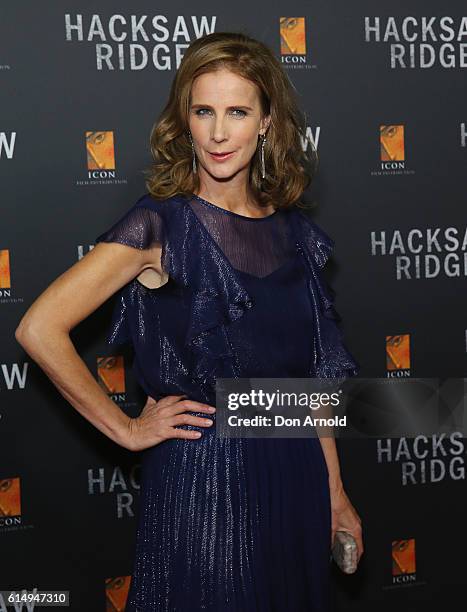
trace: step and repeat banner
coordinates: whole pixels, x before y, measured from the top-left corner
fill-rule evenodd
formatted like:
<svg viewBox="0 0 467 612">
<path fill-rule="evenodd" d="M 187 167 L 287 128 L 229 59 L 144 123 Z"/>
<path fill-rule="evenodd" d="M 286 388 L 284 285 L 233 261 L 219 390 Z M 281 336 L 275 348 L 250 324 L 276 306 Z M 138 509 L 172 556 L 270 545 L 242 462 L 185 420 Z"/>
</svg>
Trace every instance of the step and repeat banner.
<svg viewBox="0 0 467 612">
<path fill-rule="evenodd" d="M 113 444 L 75 411 L 14 339 L 15 328 L 31 303 L 58 276 L 93 248 L 95 237 L 112 225 L 145 191 L 143 171 L 150 163 L 149 132 L 168 96 L 171 82 L 190 41 L 214 31 L 242 31 L 270 45 L 298 93 L 307 124 L 303 147 L 315 145 L 319 156 L 318 174 L 304 200 L 314 204 L 313 218 L 337 244 L 325 274 L 334 289 L 346 344 L 361 365 L 361 377 L 466 377 L 467 246 L 465 184 L 467 165 L 467 14 L 459 1 L 441 5 L 433 1 L 396 3 L 354 2 L 267 2 L 254 8 L 242 0 L 231 5 L 202 0 L 190 5 L 179 0 L 127 3 L 118 1 L 37 3 L 29 1 L 4 5 L 0 22 L 0 161 L 1 183 L 0 254 L 0 590 L 69 591 L 71 610 L 92 612 L 123 610 L 130 580 L 139 498 L 140 457 Z M 365 551 L 358 570 L 352 577 L 333 570 L 335 611 L 435 611 L 465 598 L 465 438 L 461 429 L 445 435 L 338 441 L 345 487 L 363 522 Z M 112 352 L 105 342 L 113 304 L 111 299 L 71 332 L 75 347 L 104 389 L 129 415 L 137 416 L 146 399 L 132 376 L 132 352 Z M 0 610 L 12 609 L 1 595 Z"/>
</svg>

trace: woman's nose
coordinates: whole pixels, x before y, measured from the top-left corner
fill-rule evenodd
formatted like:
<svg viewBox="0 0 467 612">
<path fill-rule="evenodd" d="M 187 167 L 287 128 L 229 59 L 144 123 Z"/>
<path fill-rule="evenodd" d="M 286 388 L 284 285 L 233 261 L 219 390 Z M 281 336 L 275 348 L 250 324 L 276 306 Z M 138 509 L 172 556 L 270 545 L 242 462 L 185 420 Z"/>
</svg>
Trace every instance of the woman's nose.
<svg viewBox="0 0 467 612">
<path fill-rule="evenodd" d="M 213 129 L 212 138 L 216 141 L 221 141 L 225 139 L 226 137 L 226 132 L 225 125 L 223 119 L 219 117 L 215 121 Z"/>
</svg>

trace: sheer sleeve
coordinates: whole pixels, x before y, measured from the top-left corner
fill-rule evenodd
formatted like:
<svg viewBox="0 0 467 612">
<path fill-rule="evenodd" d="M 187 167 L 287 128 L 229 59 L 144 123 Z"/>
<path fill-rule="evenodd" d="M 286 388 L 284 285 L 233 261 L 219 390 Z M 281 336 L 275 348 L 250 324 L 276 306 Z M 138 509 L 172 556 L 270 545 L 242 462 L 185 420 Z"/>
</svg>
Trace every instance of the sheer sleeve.
<svg viewBox="0 0 467 612">
<path fill-rule="evenodd" d="M 167 272 L 167 264 L 164 259 L 166 251 L 166 225 L 163 212 L 163 205 L 153 200 L 146 194 L 141 198 L 106 231 L 98 235 L 94 243 L 105 242 L 114 242 L 142 250 L 158 245 L 162 246 L 161 261 L 162 268 Z M 107 335 L 107 344 L 118 345 L 127 343 L 134 344 L 134 339 L 141 331 L 139 324 L 141 320 L 147 320 L 141 300 L 141 294 L 148 290 L 134 279 L 121 288 L 116 294 L 111 323 Z"/>
<path fill-rule="evenodd" d="M 116 242 L 139 249 L 147 249 L 158 244 L 162 245 L 164 242 L 164 226 L 161 214 L 150 208 L 138 205 L 137 203 L 106 231 L 102 233 L 96 238 L 95 242 Z"/>
</svg>

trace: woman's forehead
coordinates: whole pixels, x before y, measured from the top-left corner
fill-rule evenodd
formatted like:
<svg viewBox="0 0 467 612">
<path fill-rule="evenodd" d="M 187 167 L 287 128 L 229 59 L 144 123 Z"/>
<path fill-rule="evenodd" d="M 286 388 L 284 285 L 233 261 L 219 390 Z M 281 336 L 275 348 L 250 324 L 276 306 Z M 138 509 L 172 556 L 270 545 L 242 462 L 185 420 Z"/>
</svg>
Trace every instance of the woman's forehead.
<svg viewBox="0 0 467 612">
<path fill-rule="evenodd" d="M 203 103 L 203 99 L 206 96 L 212 99 L 214 98 L 220 102 L 228 102 L 235 105 L 235 99 L 240 97 L 243 103 L 247 100 L 253 104 L 257 101 L 258 97 L 257 87 L 254 83 L 228 70 L 218 70 L 220 71 L 211 72 L 200 75 L 194 80 L 191 90 L 192 103 Z M 207 101 L 207 97 L 204 101 Z"/>
</svg>

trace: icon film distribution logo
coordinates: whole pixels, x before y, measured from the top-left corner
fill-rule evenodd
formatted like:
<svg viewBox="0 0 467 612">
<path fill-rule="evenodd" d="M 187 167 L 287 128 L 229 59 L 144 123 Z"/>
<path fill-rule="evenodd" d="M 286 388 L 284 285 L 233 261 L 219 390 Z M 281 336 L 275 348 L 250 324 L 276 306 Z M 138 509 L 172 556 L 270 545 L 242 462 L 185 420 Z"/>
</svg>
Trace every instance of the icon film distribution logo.
<svg viewBox="0 0 467 612">
<path fill-rule="evenodd" d="M 309 50 L 307 55 L 307 31 L 304 17 L 280 17 L 280 48 L 281 62 L 284 68 L 291 69 L 306 69 L 317 68 L 316 64 L 310 64 L 308 60 Z"/>
<path fill-rule="evenodd" d="M 11 265 L 10 256 L 10 249 L 0 249 L 0 303 L 24 302 L 22 297 L 14 297 L 12 294 Z"/>
<path fill-rule="evenodd" d="M 415 538 L 409 539 L 393 540 L 391 544 L 392 576 L 392 585 L 383 586 L 383 590 L 393 589 L 400 587 L 427 585 L 426 581 L 417 580 L 416 567 L 415 544 Z"/>
<path fill-rule="evenodd" d="M 97 357 L 97 382 L 109 397 L 122 408 L 132 408 L 137 407 L 137 403 L 132 396 L 132 393 L 127 391 L 126 384 L 126 368 L 124 355 L 111 355 L 109 356 L 101 356 Z"/>
<path fill-rule="evenodd" d="M 380 125 L 379 130 L 380 171 L 371 171 L 371 175 L 375 176 L 388 175 L 402 175 L 415 174 L 415 170 L 411 170 L 406 167 L 406 153 L 405 132 L 404 125 Z"/>
<path fill-rule="evenodd" d="M 101 387 L 112 400 L 119 402 L 126 402 L 125 372 L 124 357 L 121 355 L 115 356 L 97 357 L 97 376 L 98 382 Z"/>
<path fill-rule="evenodd" d="M 22 514 L 21 499 L 21 481 L 20 477 L 12 477 L 8 478 L 0 478 L 0 533 L 16 531 L 33 528 L 35 525 L 24 523 Z"/>
<path fill-rule="evenodd" d="M 109 184 L 127 184 L 127 179 L 117 178 L 114 131 L 85 131 L 85 143 L 87 170 L 87 180 L 78 180 L 75 184 L 80 185 Z"/>
<path fill-rule="evenodd" d="M 416 580 L 416 567 L 415 544 L 415 538 L 410 539 L 396 540 L 392 541 L 392 571 L 393 583 L 408 582 Z"/>
<path fill-rule="evenodd" d="M 0 249 L 0 295 L 2 298 L 11 297 L 11 285 L 10 264 L 10 260 L 9 249 Z"/>
<path fill-rule="evenodd" d="M 387 378 L 405 378 L 411 376 L 410 349 L 410 334 L 386 335 L 386 351 L 387 373 Z"/>
</svg>

